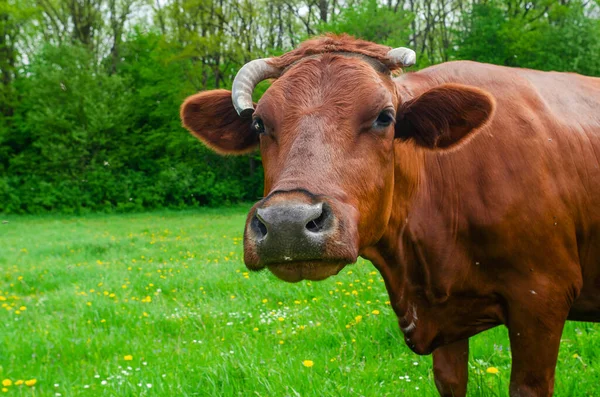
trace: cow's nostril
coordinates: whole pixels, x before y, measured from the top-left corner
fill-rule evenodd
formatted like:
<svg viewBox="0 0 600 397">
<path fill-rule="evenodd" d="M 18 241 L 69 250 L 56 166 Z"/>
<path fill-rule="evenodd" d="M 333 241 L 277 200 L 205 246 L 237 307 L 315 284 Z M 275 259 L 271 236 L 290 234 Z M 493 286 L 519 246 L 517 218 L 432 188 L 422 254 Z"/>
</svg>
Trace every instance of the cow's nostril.
<svg viewBox="0 0 600 397">
<path fill-rule="evenodd" d="M 306 229 L 313 233 L 317 233 L 323 231 L 323 229 L 327 227 L 328 220 L 330 215 L 330 212 L 327 205 L 323 205 L 321 213 L 318 217 L 310 221 L 306 225 Z"/>
<path fill-rule="evenodd" d="M 261 221 L 257 215 L 254 215 L 254 216 L 251 222 L 251 226 L 253 230 L 256 234 L 258 238 L 262 239 L 262 238 L 266 237 L 268 231 L 266 225 Z"/>
</svg>

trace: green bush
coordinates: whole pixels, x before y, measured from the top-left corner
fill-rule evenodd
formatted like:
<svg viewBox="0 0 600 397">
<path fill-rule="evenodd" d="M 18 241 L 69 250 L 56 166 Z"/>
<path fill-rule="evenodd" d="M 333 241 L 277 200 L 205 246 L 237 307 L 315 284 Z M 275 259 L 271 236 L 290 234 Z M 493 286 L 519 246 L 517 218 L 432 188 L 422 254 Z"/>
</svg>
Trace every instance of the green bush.
<svg viewBox="0 0 600 397">
<path fill-rule="evenodd" d="M 0 134 L 0 154 L 7 154 L 0 162 L 0 213 L 39 213 L 51 211 L 70 213 L 82 213 L 92 211 L 123 212 L 165 207 L 179 208 L 202 205 L 217 205 L 255 199 L 261 195 L 262 175 L 260 167 L 251 176 L 248 155 L 237 158 L 218 156 L 207 149 L 181 127 L 178 111 L 183 99 L 195 91 L 184 83 L 185 62 L 165 62 L 172 55 L 157 35 L 136 33 L 128 42 L 117 74 L 109 74 L 86 48 L 78 46 L 45 47 L 28 67 L 27 75 L 16 82 L 17 89 L 23 93 L 11 131 Z"/>
</svg>

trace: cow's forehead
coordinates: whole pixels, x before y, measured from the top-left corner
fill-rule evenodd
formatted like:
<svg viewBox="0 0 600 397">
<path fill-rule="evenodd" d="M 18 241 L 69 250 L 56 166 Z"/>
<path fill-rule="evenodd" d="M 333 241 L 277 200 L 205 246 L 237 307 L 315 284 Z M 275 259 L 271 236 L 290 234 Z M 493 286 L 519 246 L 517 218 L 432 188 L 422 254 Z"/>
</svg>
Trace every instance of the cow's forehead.
<svg viewBox="0 0 600 397">
<path fill-rule="evenodd" d="M 389 74 L 380 72 L 360 58 L 351 58 L 326 54 L 322 57 L 304 59 L 294 65 L 268 89 L 259 103 L 259 110 L 267 110 L 277 115 L 287 115 L 318 111 L 332 113 L 345 112 L 359 108 L 380 107 L 387 103 L 395 105 L 396 101 L 394 84 Z"/>
</svg>

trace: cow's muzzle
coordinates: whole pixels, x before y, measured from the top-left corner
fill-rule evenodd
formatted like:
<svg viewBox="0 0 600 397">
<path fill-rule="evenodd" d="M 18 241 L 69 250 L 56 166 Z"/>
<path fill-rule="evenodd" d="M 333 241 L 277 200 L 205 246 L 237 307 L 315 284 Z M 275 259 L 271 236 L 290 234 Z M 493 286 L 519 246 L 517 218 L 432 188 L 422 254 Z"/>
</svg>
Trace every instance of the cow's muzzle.
<svg viewBox="0 0 600 397">
<path fill-rule="evenodd" d="M 299 281 L 303 279 L 320 280 L 337 273 L 347 264 L 356 260 L 353 237 L 348 233 L 343 232 L 348 228 L 343 227 L 331 204 L 307 192 L 292 191 L 275 193 L 256 205 L 250 212 L 246 227 L 244 245 L 246 265 L 253 270 L 261 269 L 266 266 L 277 276 L 287 281 Z"/>
</svg>

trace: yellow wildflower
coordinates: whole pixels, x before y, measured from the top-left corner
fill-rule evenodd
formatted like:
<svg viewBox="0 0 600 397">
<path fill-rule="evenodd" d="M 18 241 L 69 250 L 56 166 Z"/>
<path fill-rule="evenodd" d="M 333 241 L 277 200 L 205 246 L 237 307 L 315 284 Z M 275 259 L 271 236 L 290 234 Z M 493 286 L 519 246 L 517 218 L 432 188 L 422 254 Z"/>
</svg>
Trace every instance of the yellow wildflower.
<svg viewBox="0 0 600 397">
<path fill-rule="evenodd" d="M 2 382 L 2 385 L 6 387 L 11 386 L 12 384 L 12 380 L 8 379 L 4 379 Z"/>
<path fill-rule="evenodd" d="M 495 374 L 499 373 L 499 369 L 495 367 L 491 367 L 487 368 L 486 372 L 491 374 Z"/>
<path fill-rule="evenodd" d="M 301 363 L 306 367 L 310 367 L 309 368 L 313 366 L 314 364 L 315 363 L 311 360 L 305 360 Z"/>
<path fill-rule="evenodd" d="M 124 358 L 125 361 L 131 361 L 133 360 L 133 356 L 131 355 L 125 355 Z"/>
<path fill-rule="evenodd" d="M 24 382 L 26 386 L 30 386 L 30 387 L 35 385 L 37 382 L 37 380 L 35 379 L 29 379 L 31 380 L 27 380 Z"/>
<path fill-rule="evenodd" d="M 380 313 L 380 311 L 378 310 L 374 310 L 373 309 L 372 314 L 377 315 L 381 314 Z"/>
<path fill-rule="evenodd" d="M 17 380 L 14 384 L 17 386 L 21 385 L 25 382 L 22 380 Z"/>
</svg>

